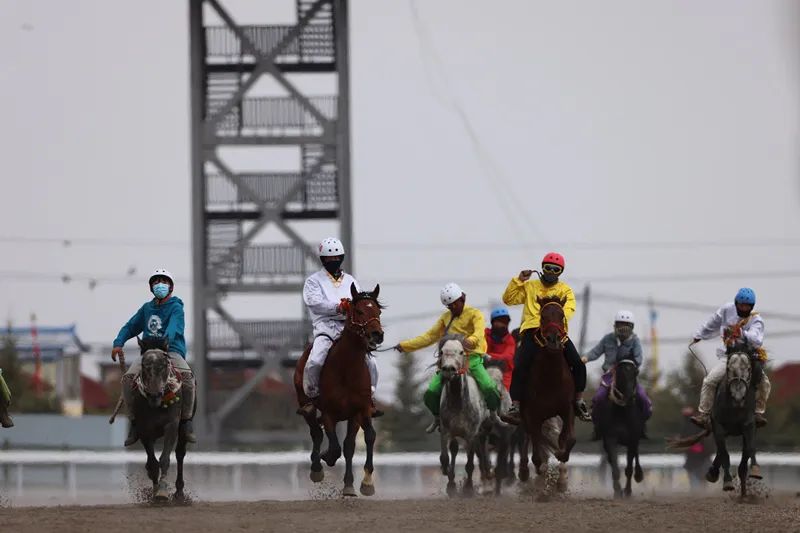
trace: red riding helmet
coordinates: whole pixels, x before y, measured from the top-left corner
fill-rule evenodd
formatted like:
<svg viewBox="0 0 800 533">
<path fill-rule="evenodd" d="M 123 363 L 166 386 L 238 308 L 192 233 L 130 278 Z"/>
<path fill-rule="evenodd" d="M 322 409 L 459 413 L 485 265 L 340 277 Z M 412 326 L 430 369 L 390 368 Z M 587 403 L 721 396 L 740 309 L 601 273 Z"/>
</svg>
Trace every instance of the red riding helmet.
<svg viewBox="0 0 800 533">
<path fill-rule="evenodd" d="M 550 252 L 544 256 L 543 261 L 542 259 L 542 264 L 552 264 L 560 266 L 563 270 L 565 267 L 565 261 L 564 257 L 560 254 L 555 252 Z"/>
</svg>

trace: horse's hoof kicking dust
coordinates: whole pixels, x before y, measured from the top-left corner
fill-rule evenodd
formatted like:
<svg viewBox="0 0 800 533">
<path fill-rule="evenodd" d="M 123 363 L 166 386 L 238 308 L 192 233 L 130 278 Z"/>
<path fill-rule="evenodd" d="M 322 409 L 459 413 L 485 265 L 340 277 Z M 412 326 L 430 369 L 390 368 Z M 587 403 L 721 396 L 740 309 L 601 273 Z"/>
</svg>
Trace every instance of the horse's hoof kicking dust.
<svg viewBox="0 0 800 533">
<path fill-rule="evenodd" d="M 309 475 L 311 481 L 315 483 L 323 482 L 324 478 L 324 471 L 322 470 L 316 471 L 316 472 L 312 470 Z"/>
<path fill-rule="evenodd" d="M 357 494 L 353 486 L 345 486 L 343 490 L 342 495 L 345 497 L 357 497 Z"/>
<path fill-rule="evenodd" d="M 373 496 L 375 493 L 375 489 L 374 485 L 367 485 L 363 483 L 362 483 L 360 487 L 360 491 L 362 495 L 367 496 Z"/>
</svg>

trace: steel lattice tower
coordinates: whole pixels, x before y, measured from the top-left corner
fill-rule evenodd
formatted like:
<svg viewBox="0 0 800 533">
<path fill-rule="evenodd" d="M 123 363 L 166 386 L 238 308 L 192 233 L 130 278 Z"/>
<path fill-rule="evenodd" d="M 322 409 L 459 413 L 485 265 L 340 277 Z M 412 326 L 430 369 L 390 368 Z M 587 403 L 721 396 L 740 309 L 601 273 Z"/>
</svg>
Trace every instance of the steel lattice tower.
<svg viewBox="0 0 800 533">
<path fill-rule="evenodd" d="M 348 17 L 346 0 L 295 0 L 296 25 L 250 25 L 233 19 L 222 0 L 190 0 L 190 37 L 192 128 L 193 336 L 194 367 L 198 380 L 197 428 L 210 440 L 218 440 L 222 422 L 287 353 L 301 348 L 308 339 L 309 325 L 298 307 L 297 318 L 275 320 L 257 316 L 239 317 L 226 304 L 228 295 L 247 294 L 268 297 L 286 293 L 300 295 L 304 277 L 318 266 L 316 242 L 308 242 L 296 227 L 301 219 L 338 223 L 338 233 L 348 250 L 348 261 L 352 264 L 349 121 Z M 208 403 L 210 362 L 218 356 L 229 358 L 243 353 L 254 354 L 263 362 L 256 374 L 212 411 Z M 259 168 L 237 169 L 226 158 L 226 149 L 255 149 L 262 147 L 296 147 L 296 170 L 276 169 L 270 157 L 257 158 Z M 300 80 L 328 75 L 334 93 L 310 97 Z M 251 96 L 252 88 L 265 79 L 282 93 L 276 96 Z M 263 229 L 271 227 L 274 242 L 263 242 Z M 222 21 L 222 25 L 204 25 L 209 13 Z"/>
</svg>

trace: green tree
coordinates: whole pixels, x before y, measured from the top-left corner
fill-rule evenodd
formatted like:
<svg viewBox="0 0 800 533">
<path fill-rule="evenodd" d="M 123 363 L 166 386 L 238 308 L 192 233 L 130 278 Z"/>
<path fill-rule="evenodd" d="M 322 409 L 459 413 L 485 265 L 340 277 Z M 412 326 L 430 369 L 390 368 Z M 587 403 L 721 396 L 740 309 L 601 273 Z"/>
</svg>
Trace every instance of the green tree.
<svg viewBox="0 0 800 533">
<path fill-rule="evenodd" d="M 387 451 L 417 451 L 434 449 L 438 440 L 438 435 L 427 435 L 424 430 L 430 420 L 422 403 L 422 382 L 417 376 L 417 361 L 415 353 L 406 353 L 399 356 L 396 363 L 398 374 L 395 390 L 395 401 L 387 410 L 385 417 L 381 421 L 380 428 L 382 436 L 381 443 L 381 448 Z"/>
</svg>

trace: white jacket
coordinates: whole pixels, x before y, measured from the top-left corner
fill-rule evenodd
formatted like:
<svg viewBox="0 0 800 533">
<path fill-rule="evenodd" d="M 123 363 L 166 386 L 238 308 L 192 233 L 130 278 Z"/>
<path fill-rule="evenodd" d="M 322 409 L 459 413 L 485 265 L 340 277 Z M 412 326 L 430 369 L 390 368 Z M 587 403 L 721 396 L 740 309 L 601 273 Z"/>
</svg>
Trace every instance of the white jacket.
<svg viewBox="0 0 800 533">
<path fill-rule="evenodd" d="M 726 337 L 726 329 L 733 327 L 743 319 L 738 316 L 734 303 L 729 303 L 719 308 L 696 333 L 694 337 L 706 340 L 718 336 Z M 763 343 L 765 329 L 763 320 L 759 314 L 752 314 L 747 322 L 742 328 L 742 334 L 750 346 L 755 349 L 761 347 Z"/>
<path fill-rule="evenodd" d="M 303 299 L 308 309 L 315 329 L 319 329 L 332 321 L 345 322 L 346 316 L 337 313 L 336 309 L 342 298 L 351 298 L 351 284 L 355 283 L 357 291 L 361 292 L 358 282 L 350 275 L 346 273 L 342 274 L 341 282 L 337 288 L 326 270 L 322 269 L 308 277 L 305 282 L 303 290 Z"/>
</svg>

